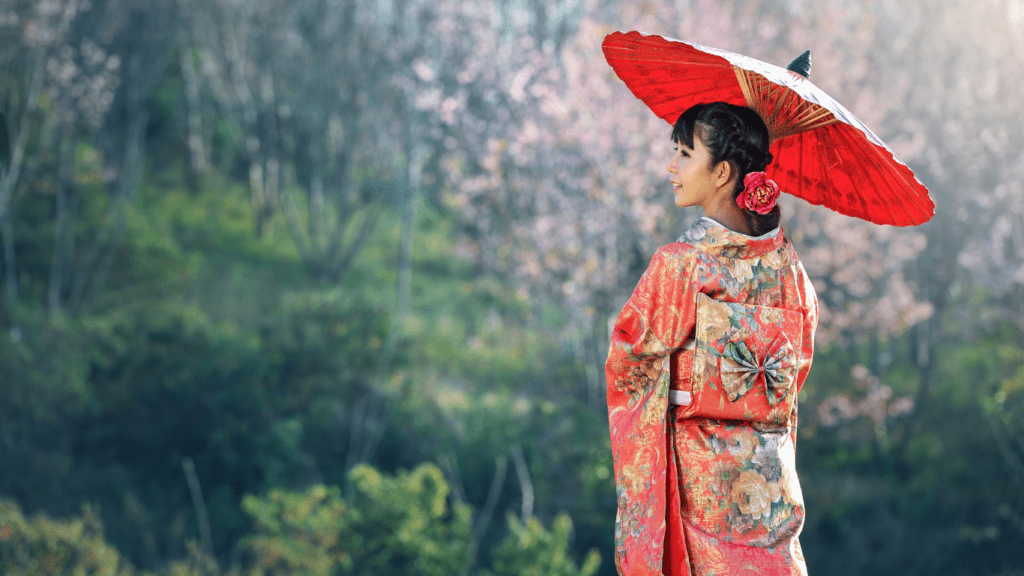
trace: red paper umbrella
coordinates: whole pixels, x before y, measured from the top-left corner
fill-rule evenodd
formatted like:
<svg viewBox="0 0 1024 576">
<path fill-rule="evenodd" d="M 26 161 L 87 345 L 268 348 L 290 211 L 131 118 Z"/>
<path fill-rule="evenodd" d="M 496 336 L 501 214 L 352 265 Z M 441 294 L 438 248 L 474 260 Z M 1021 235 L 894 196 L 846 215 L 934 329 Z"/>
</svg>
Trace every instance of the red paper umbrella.
<svg viewBox="0 0 1024 576">
<path fill-rule="evenodd" d="M 925 187 L 882 141 L 846 109 L 806 78 L 810 67 L 809 52 L 793 63 L 789 70 L 732 52 L 633 31 L 608 34 L 602 46 L 607 61 L 632 92 L 658 116 L 673 125 L 681 113 L 694 104 L 720 101 L 749 107 L 757 111 L 768 126 L 774 160 L 766 170 L 783 191 L 846 215 L 857 217 L 875 223 L 902 226 L 923 224 L 934 215 L 934 205 Z"/>
</svg>

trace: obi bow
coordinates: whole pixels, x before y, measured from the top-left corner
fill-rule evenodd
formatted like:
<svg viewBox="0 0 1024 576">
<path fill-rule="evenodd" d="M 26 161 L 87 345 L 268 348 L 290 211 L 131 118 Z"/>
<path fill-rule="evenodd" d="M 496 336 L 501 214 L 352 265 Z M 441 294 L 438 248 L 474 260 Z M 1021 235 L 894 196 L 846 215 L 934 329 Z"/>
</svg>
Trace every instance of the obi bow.
<svg viewBox="0 0 1024 576">
<path fill-rule="evenodd" d="M 742 340 L 728 342 L 721 355 L 720 371 L 722 383 L 730 401 L 734 402 L 749 391 L 760 379 L 764 382 L 765 392 L 769 405 L 774 406 L 785 397 L 794 382 L 796 374 L 796 359 L 792 346 L 784 333 L 780 333 L 764 354 L 763 361 L 759 362 L 756 353 Z"/>
</svg>

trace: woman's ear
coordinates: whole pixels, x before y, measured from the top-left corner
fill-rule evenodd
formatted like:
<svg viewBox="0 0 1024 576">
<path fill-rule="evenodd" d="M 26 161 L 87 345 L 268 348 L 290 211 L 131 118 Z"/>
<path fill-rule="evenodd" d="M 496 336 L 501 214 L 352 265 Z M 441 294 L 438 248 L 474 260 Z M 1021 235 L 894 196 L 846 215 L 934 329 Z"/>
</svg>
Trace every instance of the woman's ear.
<svg viewBox="0 0 1024 576">
<path fill-rule="evenodd" d="M 714 182 L 718 187 L 726 185 L 734 178 L 736 171 L 734 167 L 730 162 L 723 160 L 718 163 L 715 167 L 712 174 Z"/>
</svg>

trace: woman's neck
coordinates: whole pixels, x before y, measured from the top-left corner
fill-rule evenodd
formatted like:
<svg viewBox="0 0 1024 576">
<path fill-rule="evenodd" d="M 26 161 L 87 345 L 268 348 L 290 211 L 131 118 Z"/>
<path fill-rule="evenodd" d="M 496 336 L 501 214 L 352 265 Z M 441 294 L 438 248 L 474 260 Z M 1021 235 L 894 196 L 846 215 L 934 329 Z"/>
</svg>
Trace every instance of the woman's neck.
<svg viewBox="0 0 1024 576">
<path fill-rule="evenodd" d="M 731 230 L 746 235 L 751 236 L 752 232 L 740 208 L 733 201 L 731 206 L 718 204 L 711 209 L 705 209 L 705 215 Z"/>
</svg>

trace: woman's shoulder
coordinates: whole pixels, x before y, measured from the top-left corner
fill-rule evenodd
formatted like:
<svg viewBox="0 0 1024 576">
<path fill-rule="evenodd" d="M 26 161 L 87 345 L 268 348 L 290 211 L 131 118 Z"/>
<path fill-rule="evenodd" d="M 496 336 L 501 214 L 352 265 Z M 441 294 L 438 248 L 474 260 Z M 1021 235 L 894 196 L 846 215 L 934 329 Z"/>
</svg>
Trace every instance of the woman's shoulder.
<svg viewBox="0 0 1024 576">
<path fill-rule="evenodd" d="M 708 230 L 722 226 L 707 217 L 702 217 L 696 221 L 675 241 L 662 246 L 656 251 L 656 256 L 660 255 L 666 259 L 681 260 L 694 259 L 705 253 L 708 236 Z"/>
<path fill-rule="evenodd" d="M 699 262 L 706 253 L 697 246 L 688 242 L 677 240 L 677 241 L 664 245 L 657 249 L 651 259 L 651 265 L 658 264 L 664 266 L 692 266 Z"/>
<path fill-rule="evenodd" d="M 686 282 L 694 278 L 694 272 L 699 266 L 699 250 L 692 246 L 677 241 L 660 247 L 654 252 L 644 273 L 641 283 L 645 285 L 676 286 L 681 282 Z"/>
<path fill-rule="evenodd" d="M 678 259 L 683 258 L 687 258 L 695 256 L 701 252 L 698 246 L 692 243 L 680 240 L 678 240 L 662 246 L 656 250 L 655 255 L 659 254 L 666 258 L 673 258 Z"/>
</svg>

